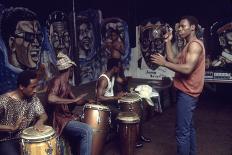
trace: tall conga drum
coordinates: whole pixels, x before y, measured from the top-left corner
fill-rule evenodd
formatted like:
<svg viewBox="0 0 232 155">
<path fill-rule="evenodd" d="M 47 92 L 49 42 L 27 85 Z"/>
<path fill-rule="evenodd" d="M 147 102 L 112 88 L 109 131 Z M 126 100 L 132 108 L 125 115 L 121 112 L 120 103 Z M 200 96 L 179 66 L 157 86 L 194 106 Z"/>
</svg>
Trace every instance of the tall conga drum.
<svg viewBox="0 0 232 155">
<path fill-rule="evenodd" d="M 83 113 L 81 117 L 81 121 L 90 125 L 93 129 L 94 133 L 93 137 L 92 150 L 92 155 L 101 155 L 102 149 L 108 132 L 110 125 L 111 121 L 110 110 L 107 106 L 95 104 L 86 104 L 83 109 Z"/>
<path fill-rule="evenodd" d="M 122 97 L 118 100 L 120 111 L 125 112 L 134 112 L 138 114 L 140 118 L 141 118 L 143 114 L 143 110 L 142 99 L 138 94 L 134 93 L 127 93 L 126 95 Z"/>
<path fill-rule="evenodd" d="M 117 131 L 119 136 L 120 148 L 121 155 L 134 155 L 135 147 L 138 135 L 139 129 L 139 124 L 140 120 L 139 115 L 133 112 L 120 112 L 117 117 L 118 122 Z"/>
<path fill-rule="evenodd" d="M 36 130 L 32 127 L 27 128 L 23 130 L 20 136 L 21 138 L 21 155 L 57 155 L 58 150 L 57 147 L 58 143 L 57 141 L 57 137 L 53 128 L 49 126 L 45 126 L 45 130 L 42 132 Z"/>
</svg>

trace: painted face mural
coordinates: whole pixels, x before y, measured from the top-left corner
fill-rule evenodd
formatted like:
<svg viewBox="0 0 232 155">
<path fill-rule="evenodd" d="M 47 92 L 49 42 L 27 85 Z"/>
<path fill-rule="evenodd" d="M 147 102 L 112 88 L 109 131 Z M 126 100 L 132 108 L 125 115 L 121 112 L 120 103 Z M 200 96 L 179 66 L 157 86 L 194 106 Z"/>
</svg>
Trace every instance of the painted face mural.
<svg viewBox="0 0 232 155">
<path fill-rule="evenodd" d="M 94 41 L 93 26 L 91 22 L 90 22 L 88 18 L 84 17 L 79 17 L 77 20 L 78 25 L 77 23 L 78 40 L 79 58 L 81 59 L 85 59 L 92 58 L 94 49 Z"/>
<path fill-rule="evenodd" d="M 130 58 L 130 51 L 131 53 L 129 42 L 128 26 L 127 26 L 126 22 L 119 18 L 108 18 L 103 20 L 105 21 L 103 22 L 101 27 L 102 43 L 102 49 L 101 53 L 102 57 L 102 63 L 106 65 L 107 59 L 114 57 L 112 58 L 118 58 L 122 60 L 124 68 L 125 68 L 128 66 Z"/>
<path fill-rule="evenodd" d="M 60 11 L 56 11 L 50 14 L 48 19 L 47 22 L 49 30 L 49 39 L 54 51 L 56 54 L 56 55 L 60 52 L 61 52 L 67 55 L 70 55 L 71 43 L 70 37 L 68 29 L 68 20 L 65 13 L 64 13 Z"/>
<path fill-rule="evenodd" d="M 101 12 L 98 10 L 95 10 L 90 9 L 80 12 L 80 14 L 76 18 L 77 41 L 79 59 L 74 60 L 80 65 L 80 72 L 75 71 L 75 75 L 80 75 L 81 80 L 81 84 L 82 84 L 96 80 L 99 76 L 101 72 L 101 68 L 100 59 L 101 59 L 99 51 L 100 47 L 100 43 L 101 39 L 100 34 L 100 30 Z"/>
<path fill-rule="evenodd" d="M 7 8 L 2 12 L 1 23 L 1 33 L 2 41 L 0 45 L 2 46 L 0 49 L 0 57 L 1 61 L 0 66 L 0 94 L 5 92 L 17 88 L 16 81 L 18 73 L 23 70 L 30 69 L 37 69 L 40 59 L 41 45 L 43 41 L 43 37 L 40 25 L 37 18 L 36 14 L 30 10 L 26 8 L 18 7 L 15 8 L 11 7 L 12 8 Z"/>
<path fill-rule="evenodd" d="M 227 19 L 223 19 L 219 21 L 214 23 L 211 27 L 210 32 L 211 30 L 211 35 L 214 40 L 213 45 L 214 45 L 213 49 L 214 49 L 212 54 L 212 65 L 213 67 L 228 68 L 228 66 L 231 71 L 232 65 L 231 66 L 232 58 L 232 25 L 231 18 Z M 214 46 L 217 45 L 218 45 L 218 47 Z M 215 50 L 216 49 L 218 50 Z"/>
<path fill-rule="evenodd" d="M 162 24 L 159 22 L 155 23 L 157 24 L 153 24 L 149 23 L 144 26 L 140 26 L 140 46 L 141 52 L 146 63 L 148 67 L 152 69 L 155 69 L 159 66 L 151 63 L 150 60 L 150 55 L 152 54 L 159 53 L 163 55 L 164 55 L 165 46 L 164 39 L 163 37 L 166 32 L 167 34 L 167 32 L 169 28 L 168 24 Z"/>
<path fill-rule="evenodd" d="M 22 67 L 22 69 L 29 68 L 36 68 L 39 58 L 41 48 L 41 44 L 43 40 L 43 36 L 40 30 L 40 26 L 38 21 L 19 21 L 17 24 L 14 36 L 11 37 L 9 42 L 14 42 L 10 47 L 11 52 L 12 50 L 12 55 L 8 58 L 10 59 L 10 63 L 16 67 Z"/>
</svg>

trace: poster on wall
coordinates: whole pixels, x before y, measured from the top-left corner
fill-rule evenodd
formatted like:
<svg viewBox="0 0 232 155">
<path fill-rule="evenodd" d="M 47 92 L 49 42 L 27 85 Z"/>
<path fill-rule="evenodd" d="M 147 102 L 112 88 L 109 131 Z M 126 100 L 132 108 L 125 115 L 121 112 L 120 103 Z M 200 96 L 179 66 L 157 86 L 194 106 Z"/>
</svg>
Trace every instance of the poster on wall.
<svg viewBox="0 0 232 155">
<path fill-rule="evenodd" d="M 166 23 L 162 23 L 160 20 L 156 20 L 152 19 L 151 20 L 147 20 L 138 26 L 137 31 L 136 39 L 137 43 L 137 50 L 138 54 L 137 63 L 138 64 L 137 69 L 137 78 L 151 79 L 162 80 L 163 77 L 168 77 L 172 78 L 174 76 L 174 72 L 164 67 L 151 63 L 150 59 L 150 55 L 153 54 L 158 53 L 165 56 L 165 44 L 163 36 L 168 30 L 170 25 Z"/>
<path fill-rule="evenodd" d="M 79 61 L 80 67 L 80 73 L 76 71 L 75 70 L 75 74 L 80 74 L 81 82 L 81 84 L 87 83 L 93 81 L 97 79 L 101 72 L 100 55 L 99 50 L 100 52 L 100 39 L 101 41 L 100 32 L 100 25 L 101 19 L 102 19 L 100 10 L 94 10 L 91 9 L 80 12 L 76 19 L 77 38 L 79 57 L 80 58 L 75 60 L 75 61 Z M 76 58 L 75 55 L 74 58 Z"/>
<path fill-rule="evenodd" d="M 41 50 L 43 39 L 43 35 L 41 30 L 41 26 L 38 19 L 37 15 L 32 11 L 26 8 L 20 7 L 11 7 L 9 8 L 5 8 L 1 15 L 1 24 L 0 47 L 0 94 L 1 94 L 14 89 L 17 87 L 17 77 L 20 72 L 24 70 L 38 70 L 40 67 L 40 58 Z"/>
<path fill-rule="evenodd" d="M 102 71 L 106 70 L 106 68 L 107 60 L 110 58 L 116 58 L 121 59 L 122 65 L 123 63 L 124 70 L 127 70 L 129 66 L 130 57 L 131 51 L 129 40 L 129 36 L 128 27 L 127 23 L 123 20 L 119 18 L 115 17 L 111 17 L 113 18 L 107 18 L 103 19 L 103 21 L 101 25 L 101 39 L 102 37 L 101 46 L 101 62 L 103 66 Z"/>
<path fill-rule="evenodd" d="M 211 48 L 213 49 L 211 53 L 206 56 L 206 68 L 205 81 L 208 82 L 223 82 L 227 83 L 228 82 L 232 82 L 232 19 L 230 18 L 228 19 L 223 19 L 216 22 L 212 25 L 210 30 L 211 34 L 211 45 L 213 45 Z"/>
</svg>

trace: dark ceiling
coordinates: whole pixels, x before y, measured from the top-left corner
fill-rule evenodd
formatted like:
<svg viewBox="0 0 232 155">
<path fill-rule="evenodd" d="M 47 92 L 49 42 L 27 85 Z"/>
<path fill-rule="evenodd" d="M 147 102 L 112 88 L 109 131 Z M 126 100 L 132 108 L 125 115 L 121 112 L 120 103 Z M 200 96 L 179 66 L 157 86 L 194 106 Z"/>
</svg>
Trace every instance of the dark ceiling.
<svg viewBox="0 0 232 155">
<path fill-rule="evenodd" d="M 208 29 L 212 24 L 218 20 L 225 18 L 232 18 L 232 0 L 223 0 L 219 1 L 205 0 L 190 0 L 192 1 L 182 0 L 75 0 L 75 7 L 77 13 L 83 10 L 89 9 L 89 8 L 101 10 L 104 18 L 109 17 L 119 17 L 125 20 L 129 24 L 130 35 L 134 36 L 135 25 L 137 25 L 145 19 L 153 17 L 158 17 L 171 24 L 173 24 L 178 21 L 179 17 L 185 15 L 193 15 L 197 17 L 202 26 Z M 49 13 L 56 10 L 62 10 L 69 14 L 72 10 L 72 0 L 1 0 L 3 5 L 6 7 L 15 6 L 19 6 L 26 7 L 34 11 L 39 15 L 41 22 L 45 21 Z"/>
</svg>

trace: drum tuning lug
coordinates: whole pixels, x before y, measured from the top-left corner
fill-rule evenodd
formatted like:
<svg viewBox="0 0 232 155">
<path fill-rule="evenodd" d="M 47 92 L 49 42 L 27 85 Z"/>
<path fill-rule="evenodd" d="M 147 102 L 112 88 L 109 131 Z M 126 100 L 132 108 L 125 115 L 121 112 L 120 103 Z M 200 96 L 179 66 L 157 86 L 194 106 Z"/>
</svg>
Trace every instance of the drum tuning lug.
<svg viewBox="0 0 232 155">
<path fill-rule="evenodd" d="M 47 148 L 45 152 L 48 154 L 46 155 L 52 155 L 53 150 L 52 146 L 50 142 L 48 142 L 48 150 Z"/>
</svg>

